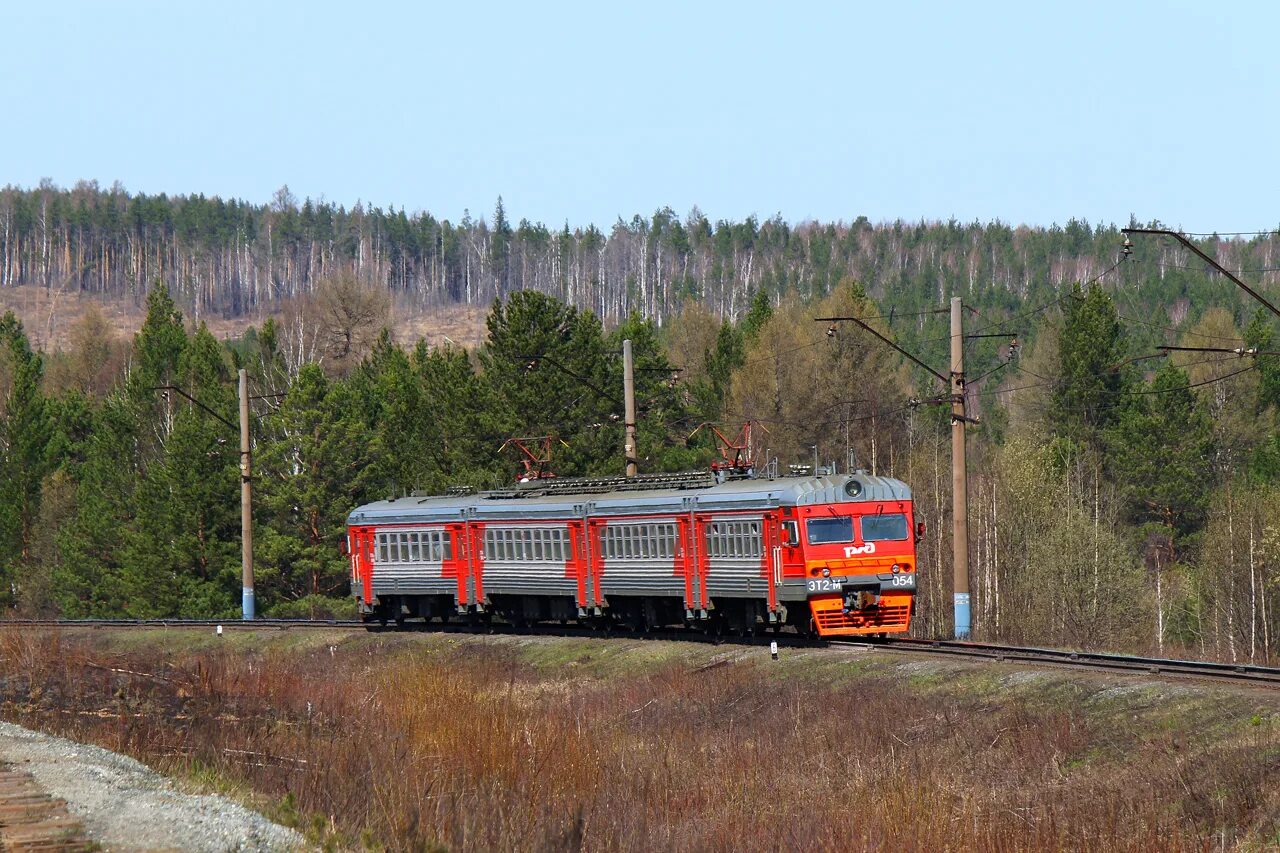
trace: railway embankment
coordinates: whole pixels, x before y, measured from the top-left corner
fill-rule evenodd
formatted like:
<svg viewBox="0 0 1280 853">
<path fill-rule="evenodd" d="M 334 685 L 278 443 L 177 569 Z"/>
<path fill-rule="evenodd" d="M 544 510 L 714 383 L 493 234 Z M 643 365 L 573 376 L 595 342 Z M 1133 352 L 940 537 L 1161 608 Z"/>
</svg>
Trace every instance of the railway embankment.
<svg viewBox="0 0 1280 853">
<path fill-rule="evenodd" d="M 766 648 L 635 639 L 300 631 L 52 630 L 0 629 L 0 716 L 13 723 L 118 751 L 197 790 L 226 794 L 305 834 L 309 842 L 336 847 L 492 849 L 1073 849 L 1112 850 L 1266 848 L 1280 842 L 1280 690 L 1128 674 L 1083 672 L 1008 662 L 911 656 L 861 648 L 785 648 L 774 662 Z"/>
</svg>

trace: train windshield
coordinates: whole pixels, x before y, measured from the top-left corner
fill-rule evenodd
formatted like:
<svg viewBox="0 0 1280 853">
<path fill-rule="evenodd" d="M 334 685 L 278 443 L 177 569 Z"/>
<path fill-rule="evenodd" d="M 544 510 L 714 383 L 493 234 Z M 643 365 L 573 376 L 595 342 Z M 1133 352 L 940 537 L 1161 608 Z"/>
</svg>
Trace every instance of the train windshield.
<svg viewBox="0 0 1280 853">
<path fill-rule="evenodd" d="M 806 531 L 809 543 L 815 545 L 833 543 L 847 543 L 853 541 L 853 522 L 852 517 L 844 516 L 840 517 L 817 518 L 806 521 Z"/>
<path fill-rule="evenodd" d="M 908 539 L 908 526 L 905 514 L 866 515 L 861 518 L 862 536 L 864 541 L 903 540 Z"/>
</svg>

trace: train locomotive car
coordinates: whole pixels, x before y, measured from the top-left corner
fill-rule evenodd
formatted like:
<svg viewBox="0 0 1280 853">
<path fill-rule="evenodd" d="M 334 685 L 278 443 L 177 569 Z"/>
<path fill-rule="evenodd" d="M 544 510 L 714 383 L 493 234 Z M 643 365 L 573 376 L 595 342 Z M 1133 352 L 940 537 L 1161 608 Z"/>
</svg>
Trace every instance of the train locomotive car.
<svg viewBox="0 0 1280 853">
<path fill-rule="evenodd" d="M 714 475 L 692 474 L 586 479 L 541 479 L 506 490 L 395 498 L 358 507 L 347 518 L 353 596 L 366 623 L 467 619 L 482 622 L 496 616 L 517 625 L 546 621 L 628 626 L 640 630 L 683 623 L 748 633 L 787 625 L 822 637 L 897 633 L 909 630 L 917 585 L 916 542 L 924 528 L 914 523 L 910 489 L 901 481 L 859 472 L 845 475 L 730 479 L 719 483 Z"/>
</svg>

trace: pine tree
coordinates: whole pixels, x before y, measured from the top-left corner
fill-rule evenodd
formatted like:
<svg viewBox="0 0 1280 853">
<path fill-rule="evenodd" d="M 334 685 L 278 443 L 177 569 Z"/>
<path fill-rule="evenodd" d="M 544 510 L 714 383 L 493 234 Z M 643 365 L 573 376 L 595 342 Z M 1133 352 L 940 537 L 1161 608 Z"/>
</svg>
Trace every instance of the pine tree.
<svg viewBox="0 0 1280 853">
<path fill-rule="evenodd" d="M 497 285 L 499 296 L 504 295 L 510 290 L 510 255 L 513 231 L 507 217 L 501 196 L 499 196 L 496 204 L 489 248 L 489 259 Z"/>
<path fill-rule="evenodd" d="M 622 385 L 610 383 L 601 326 L 593 314 L 581 311 L 534 290 L 514 293 L 505 303 L 495 303 L 487 320 L 488 340 L 480 355 L 485 377 L 498 403 L 501 423 L 509 436 L 558 435 L 570 445 L 556 473 L 618 472 L 620 466 L 603 460 L 604 447 L 621 447 Z"/>
<path fill-rule="evenodd" d="M 261 446 L 259 461 L 258 523 L 258 563 L 257 586 L 265 612 L 288 612 L 288 604 L 315 596 L 345 596 L 347 592 L 348 564 L 339 551 L 349 510 L 377 496 L 371 491 L 382 477 L 378 460 L 387 458 L 377 434 L 371 435 L 359 412 L 358 400 L 346 383 L 330 384 L 317 364 L 305 365 L 275 413 L 265 420 L 264 433 L 270 437 Z"/>
<path fill-rule="evenodd" d="M 92 415 L 91 427 L 84 436 L 81 452 L 84 460 L 68 469 L 76 492 L 74 513 L 57 536 L 61 560 L 53 573 L 53 595 L 62 613 L 71 617 L 110 617 L 123 615 L 128 598 L 122 577 L 127 558 L 127 544 L 137 520 L 135 505 L 139 471 L 135 455 L 138 442 L 138 425 L 134 408 L 121 393 L 114 393 Z"/>
<path fill-rule="evenodd" d="M 436 493 L 452 485 L 491 486 L 505 481 L 494 453 L 508 435 L 502 416 L 502 408 L 491 384 L 475 372 L 466 351 L 456 347 L 430 348 L 420 341 L 411 358 L 420 384 L 424 418 L 435 427 L 430 437 L 418 450 L 429 463 L 423 487 Z"/>
<path fill-rule="evenodd" d="M 239 544 L 238 463 L 234 432 L 222 421 L 185 400 L 172 401 L 171 426 L 164 439 L 161 457 L 145 466 L 137 491 L 137 522 L 128 543 L 121 575 L 126 596 L 125 611 L 136 616 L 218 616 L 235 612 L 240 582 Z M 234 423 L 236 404 L 225 352 L 202 324 L 181 354 L 179 369 L 180 386 L 227 422 Z"/>
<path fill-rule="evenodd" d="M 42 480 L 48 467 L 47 450 L 50 438 L 50 425 L 45 398 L 39 387 L 44 365 L 41 357 L 32 351 L 22 326 L 11 311 L 0 318 L 0 387 L 3 391 L 0 407 L 0 571 L 7 582 L 0 591 L 0 600 L 8 599 L 17 582 L 19 565 L 29 557 L 35 525 L 39 514 Z"/>
</svg>

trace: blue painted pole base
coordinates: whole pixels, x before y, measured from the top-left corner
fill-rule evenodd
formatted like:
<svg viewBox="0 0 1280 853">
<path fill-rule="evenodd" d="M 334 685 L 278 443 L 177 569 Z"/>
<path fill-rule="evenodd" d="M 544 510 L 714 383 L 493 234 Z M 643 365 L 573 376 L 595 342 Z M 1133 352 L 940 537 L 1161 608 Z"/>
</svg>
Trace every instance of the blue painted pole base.
<svg viewBox="0 0 1280 853">
<path fill-rule="evenodd" d="M 970 593 L 954 593 L 954 600 L 955 639 L 964 640 L 969 638 L 971 624 Z"/>
<path fill-rule="evenodd" d="M 255 600 L 254 589 L 250 588 L 242 588 L 242 620 L 253 620 L 255 617 Z"/>
</svg>

